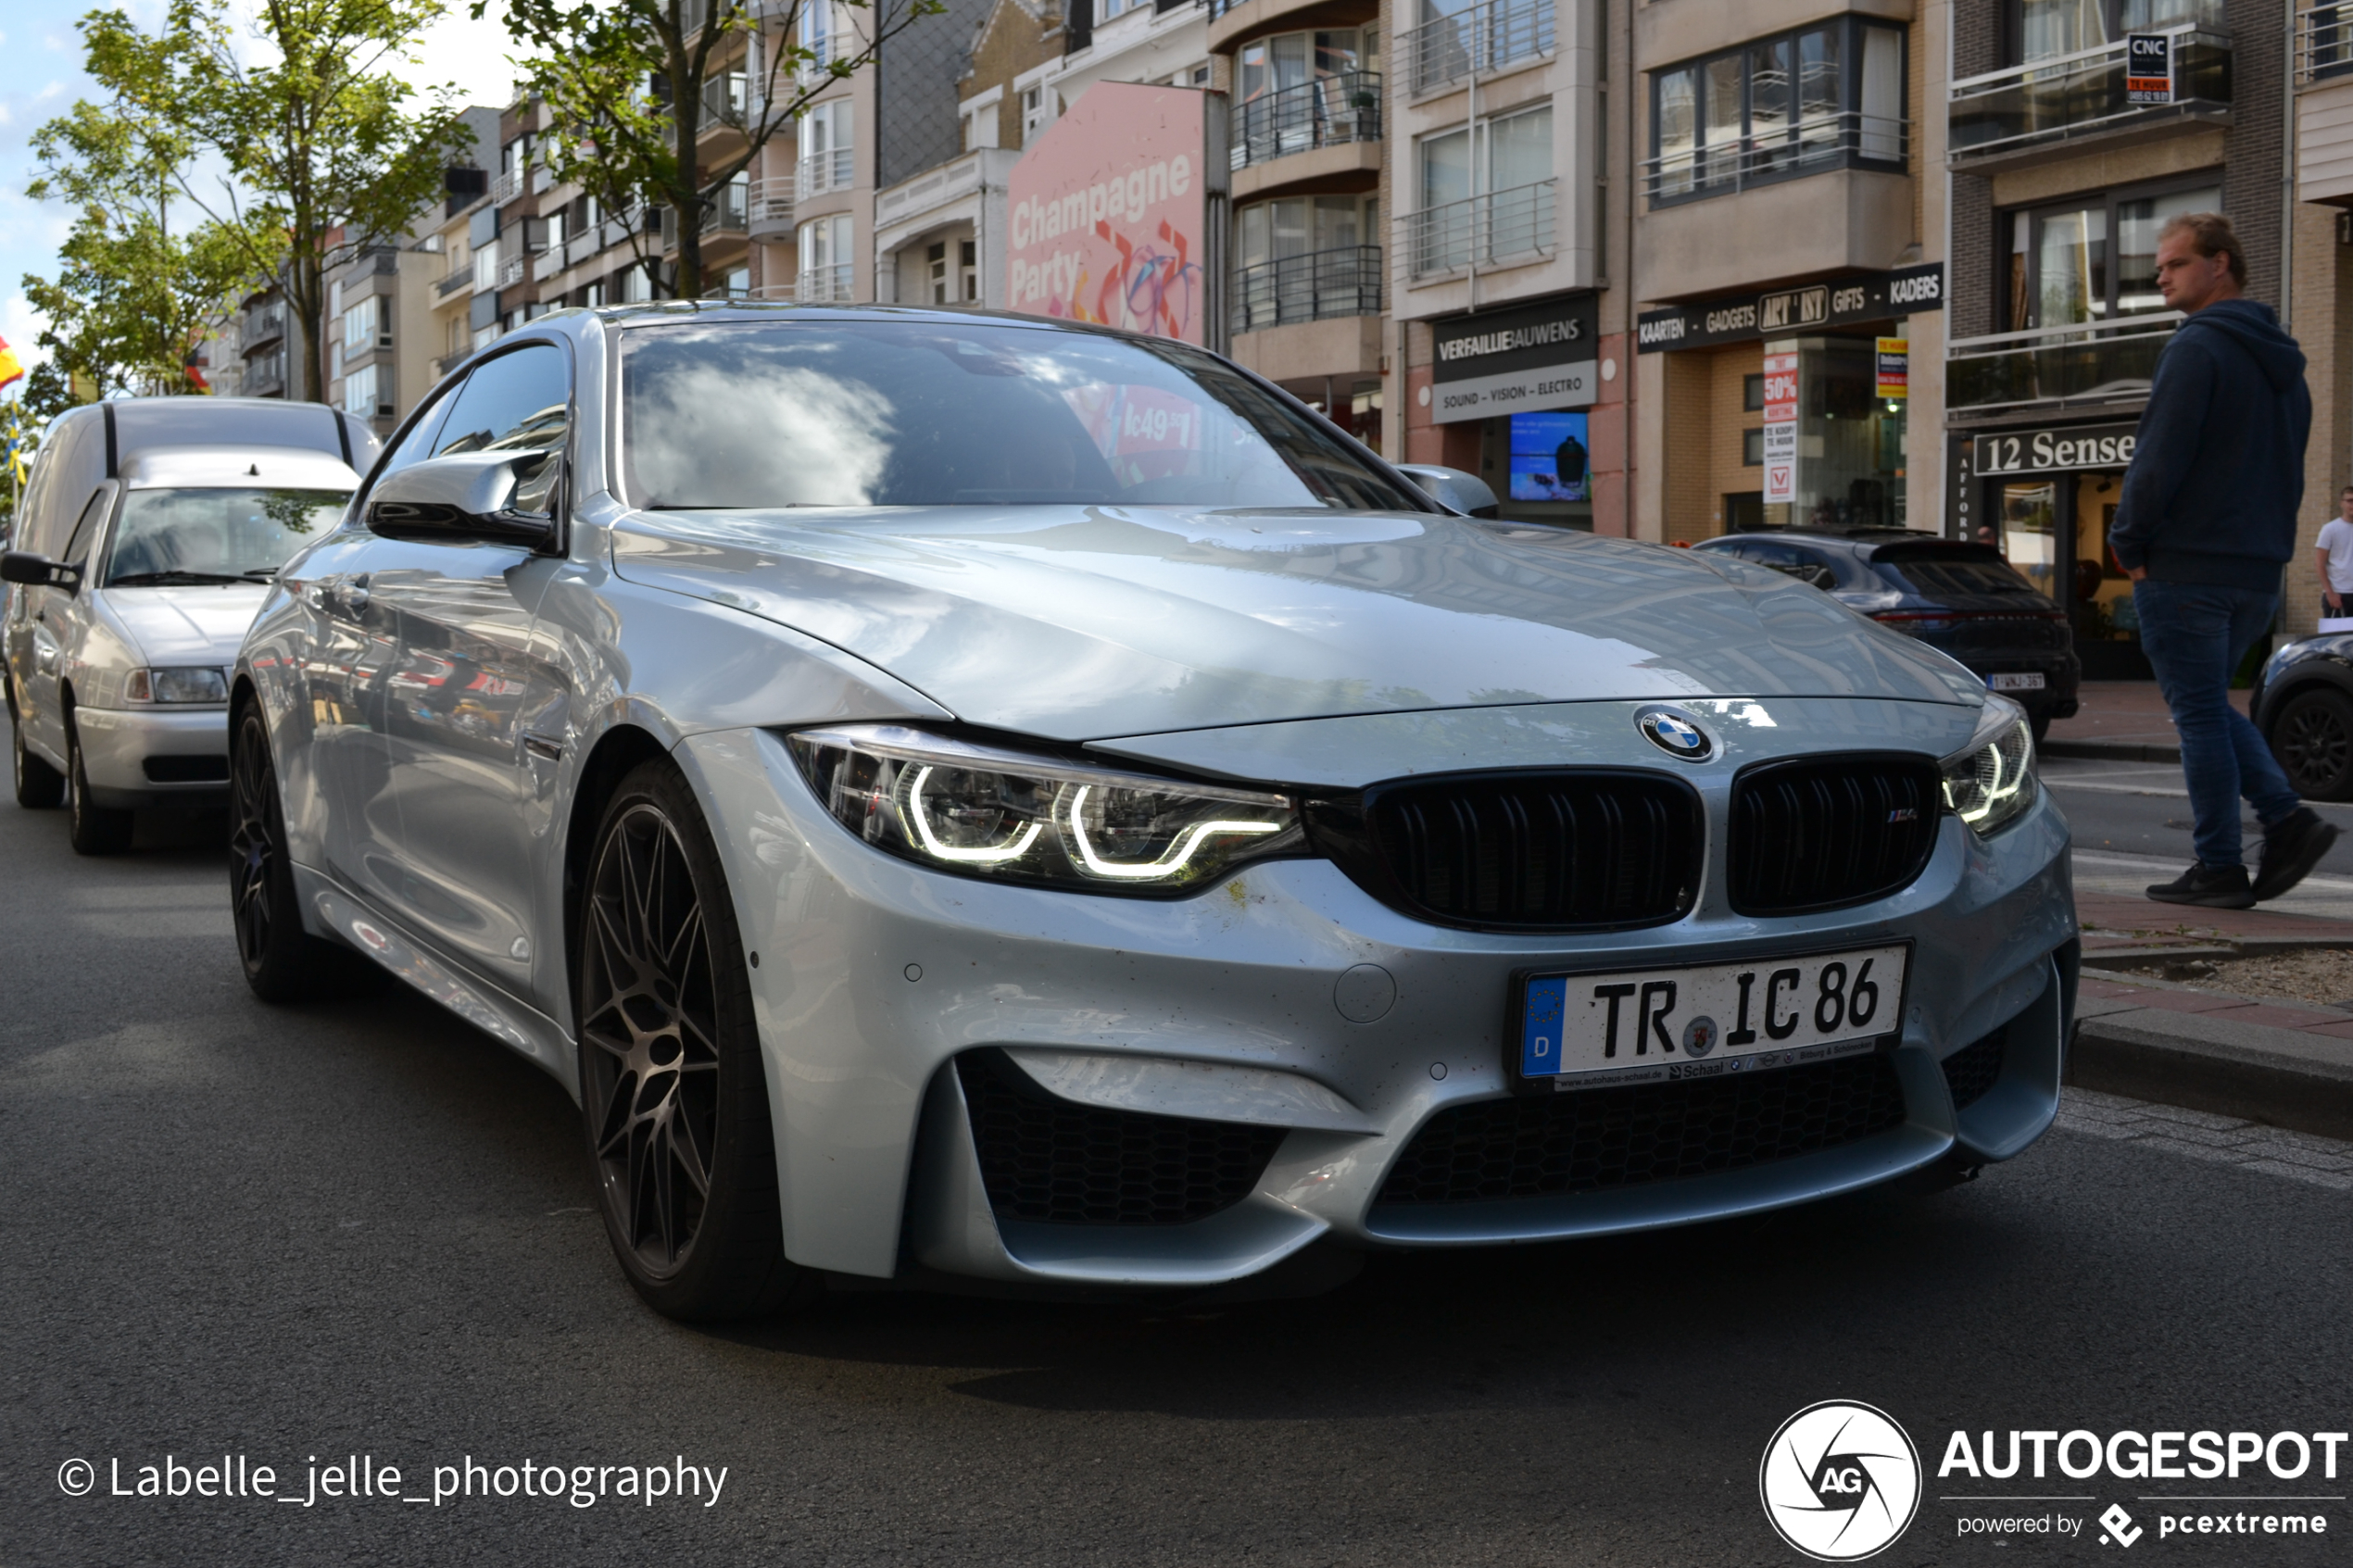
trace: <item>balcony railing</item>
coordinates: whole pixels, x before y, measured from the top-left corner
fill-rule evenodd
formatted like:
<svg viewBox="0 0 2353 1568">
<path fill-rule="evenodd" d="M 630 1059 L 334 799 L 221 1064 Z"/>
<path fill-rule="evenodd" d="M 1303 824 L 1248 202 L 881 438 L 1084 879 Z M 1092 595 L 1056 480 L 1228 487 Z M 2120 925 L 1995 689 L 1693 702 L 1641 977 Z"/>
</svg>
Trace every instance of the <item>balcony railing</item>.
<svg viewBox="0 0 2353 1568">
<path fill-rule="evenodd" d="M 2158 357 L 2182 318 L 2179 313 L 2165 312 L 1954 340 L 1949 345 L 1945 371 L 1947 408 L 1987 409 L 2033 403 L 2109 401 L 2146 395 Z"/>
<path fill-rule="evenodd" d="M 853 297 L 853 263 L 845 262 L 802 270 L 799 275 L 794 296 L 800 303 L 828 303 L 849 302 Z"/>
<path fill-rule="evenodd" d="M 521 256 L 515 256 L 504 259 L 500 264 L 497 273 L 497 287 L 502 290 L 522 282 L 525 273 L 527 257 Z"/>
<path fill-rule="evenodd" d="M 283 335 L 283 316 L 280 310 L 272 308 L 255 312 L 247 317 L 243 335 L 245 343 L 252 345 L 270 341 Z"/>
<path fill-rule="evenodd" d="M 2296 17 L 2296 81 L 2298 85 L 2353 75 L 2353 4 L 2315 5 Z"/>
<path fill-rule="evenodd" d="M 2232 50 L 2228 38 L 2192 26 L 2168 30 L 2173 41 L 2174 102 L 2162 107 L 2127 102 L 2125 81 L 2125 44 L 2122 41 L 2040 62 L 1955 82 L 1950 90 L 1948 144 L 1955 164 L 2052 144 L 2155 117 L 2227 111 L 2232 102 Z"/>
<path fill-rule="evenodd" d="M 855 147 L 844 146 L 801 157 L 798 166 L 798 196 L 804 201 L 829 192 L 849 189 L 855 184 Z"/>
<path fill-rule="evenodd" d="M 1425 276 L 1499 262 L 1550 255 L 1554 247 L 1555 181 L 1549 180 L 1440 206 L 1409 215 L 1410 245 L 1415 274 Z"/>
<path fill-rule="evenodd" d="M 491 182 L 488 194 L 488 204 L 494 207 L 502 206 L 515 199 L 522 192 L 522 178 L 520 169 L 509 169 L 504 170 Z"/>
<path fill-rule="evenodd" d="M 1403 32 L 1403 56 L 1414 95 L 1428 94 L 1468 76 L 1488 74 L 1514 62 L 1549 53 L 1554 47 L 1554 0 L 1479 0 L 1452 14 Z"/>
<path fill-rule="evenodd" d="M 1328 145 L 1378 141 L 1381 135 L 1380 97 L 1381 78 L 1378 72 L 1359 71 L 1340 73 L 1288 87 L 1231 107 L 1230 167 L 1238 169 L 1289 155 Z"/>
<path fill-rule="evenodd" d="M 699 230 L 705 234 L 719 232 L 741 233 L 746 231 L 748 223 L 748 187 L 746 182 L 732 182 L 719 189 L 704 207 Z"/>
<path fill-rule="evenodd" d="M 436 284 L 436 297 L 445 298 L 461 289 L 471 289 L 474 280 L 474 268 L 470 256 L 463 264 L 452 268 Z"/>
<path fill-rule="evenodd" d="M 741 128 L 746 121 L 749 100 L 746 72 L 736 71 L 706 79 L 701 91 L 702 129 L 705 133 L 721 127 Z"/>
<path fill-rule="evenodd" d="M 795 224 L 797 176 L 787 175 L 753 180 L 749 188 L 748 228 L 754 236 L 789 232 Z"/>
<path fill-rule="evenodd" d="M 777 302 L 793 303 L 796 295 L 795 285 L 787 283 L 766 283 L 746 287 L 732 287 L 722 284 L 706 289 L 700 297 L 711 300 Z"/>
<path fill-rule="evenodd" d="M 1900 170 L 1909 155 L 1909 126 L 1904 119 L 1846 112 L 1807 117 L 1777 136 L 1738 138 L 1709 145 L 1686 148 L 1643 160 L 1644 192 L 1653 206 L 1698 197 L 1733 193 L 1755 185 L 1824 172 L 1834 168 L 1877 164 Z"/>
<path fill-rule="evenodd" d="M 1238 333 L 1304 322 L 1379 314 L 1381 310 L 1381 247 L 1363 245 L 1282 257 L 1236 270 L 1234 277 L 1231 330 Z"/>
</svg>

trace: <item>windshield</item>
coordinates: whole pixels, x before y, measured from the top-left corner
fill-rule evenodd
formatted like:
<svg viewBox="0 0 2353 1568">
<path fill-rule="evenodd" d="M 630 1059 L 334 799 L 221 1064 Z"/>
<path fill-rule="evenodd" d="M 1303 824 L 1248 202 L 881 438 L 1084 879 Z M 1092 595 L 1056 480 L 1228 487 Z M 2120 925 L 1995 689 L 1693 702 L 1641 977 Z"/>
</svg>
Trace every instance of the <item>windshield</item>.
<svg viewBox="0 0 2353 1568">
<path fill-rule="evenodd" d="M 1428 510 L 1427 503 L 1389 483 L 1343 441 L 1209 356 L 1178 345 L 988 322 L 820 321 L 666 327 L 632 331 L 624 347 L 623 473 L 632 503 L 652 508 L 1058 504 Z"/>
<path fill-rule="evenodd" d="M 308 540 L 334 527 L 348 499 L 347 491 L 248 488 L 133 489 L 125 497 L 103 582 L 108 586 L 266 580 Z"/>
</svg>

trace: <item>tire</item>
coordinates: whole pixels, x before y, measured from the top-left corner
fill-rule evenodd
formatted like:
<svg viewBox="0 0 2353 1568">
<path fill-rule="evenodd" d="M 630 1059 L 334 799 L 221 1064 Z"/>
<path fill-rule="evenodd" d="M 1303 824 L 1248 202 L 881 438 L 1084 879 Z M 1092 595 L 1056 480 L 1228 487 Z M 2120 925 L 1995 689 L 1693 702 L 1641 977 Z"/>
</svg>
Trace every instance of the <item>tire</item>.
<svg viewBox="0 0 2353 1568">
<path fill-rule="evenodd" d="M 12 684 L 9 693 L 8 708 L 11 720 L 13 771 L 16 799 L 21 809 L 47 809 L 57 808 L 64 798 L 65 782 L 62 774 L 27 748 L 24 738 L 25 718 L 16 704 Z"/>
<path fill-rule="evenodd" d="M 644 762 L 623 779 L 598 825 L 579 910 L 575 972 L 581 1095 L 586 1148 L 610 1241 L 634 1289 L 659 1313 L 685 1321 L 712 1322 L 772 1314 L 812 1301 L 823 1291 L 819 1277 L 784 1257 L 772 1129 L 747 964 L 718 851 L 684 777 L 667 759 Z"/>
<path fill-rule="evenodd" d="M 2327 801 L 2353 800 L 2353 699 L 2329 687 L 2315 687 L 2290 696 L 2282 705 L 2266 737 L 2293 786 L 2305 798 Z"/>
<path fill-rule="evenodd" d="M 2029 717 L 2032 740 L 2038 747 L 2044 743 L 2052 721 L 2052 716 L 2046 709 L 2031 713 Z"/>
<path fill-rule="evenodd" d="M 69 710 L 66 728 L 68 753 L 67 801 L 69 843 L 76 853 L 86 856 L 105 856 L 121 853 L 131 847 L 135 822 L 132 810 L 99 807 L 92 803 L 77 732 Z"/>
<path fill-rule="evenodd" d="M 266 724 L 257 706 L 247 706 L 234 717 L 231 736 L 232 800 L 228 866 L 233 926 L 245 979 L 257 998 L 271 1005 L 304 1001 L 362 988 L 361 981 L 379 982 L 372 963 L 304 931 L 286 845 L 283 809 Z"/>
</svg>

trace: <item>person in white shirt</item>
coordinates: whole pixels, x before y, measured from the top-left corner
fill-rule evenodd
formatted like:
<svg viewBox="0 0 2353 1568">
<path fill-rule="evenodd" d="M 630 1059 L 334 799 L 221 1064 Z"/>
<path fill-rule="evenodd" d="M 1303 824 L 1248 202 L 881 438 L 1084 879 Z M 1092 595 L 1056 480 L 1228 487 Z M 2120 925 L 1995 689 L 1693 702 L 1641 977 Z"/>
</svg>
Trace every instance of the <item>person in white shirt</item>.
<svg viewBox="0 0 2353 1568">
<path fill-rule="evenodd" d="M 2347 485 L 2340 494 L 2340 516 L 2323 525 L 2317 539 L 2316 565 L 2322 586 L 2322 617 L 2340 618 L 2347 615 L 2347 603 L 2353 598 L 2353 485 Z"/>
</svg>

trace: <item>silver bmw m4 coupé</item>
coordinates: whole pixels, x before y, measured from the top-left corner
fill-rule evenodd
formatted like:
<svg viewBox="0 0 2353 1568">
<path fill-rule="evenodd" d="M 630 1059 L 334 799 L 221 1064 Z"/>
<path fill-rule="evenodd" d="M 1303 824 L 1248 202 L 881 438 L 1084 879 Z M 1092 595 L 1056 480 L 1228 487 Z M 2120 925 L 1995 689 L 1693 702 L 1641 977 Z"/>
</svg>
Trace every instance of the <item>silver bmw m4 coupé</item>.
<svg viewBox="0 0 2353 1568">
<path fill-rule="evenodd" d="M 2018 1154 L 2053 1121 L 2078 969 L 2065 822 L 2039 786 L 2024 716 L 1957 664 L 1786 576 L 1726 558 L 1460 514 L 1269 384 L 1197 348 L 975 312 L 671 306 L 551 314 L 464 366 L 401 429 L 337 526 L 284 566 L 232 676 L 233 894 L 245 976 L 265 1000 L 319 994 L 372 960 L 538 1063 L 576 1094 L 609 1236 L 633 1286 L 664 1313 L 712 1319 L 792 1306 L 833 1275 L 1166 1291 L 1298 1277 L 1354 1252 L 1574 1238 L 1768 1210 L 1918 1173 L 1931 1181 Z"/>
</svg>

